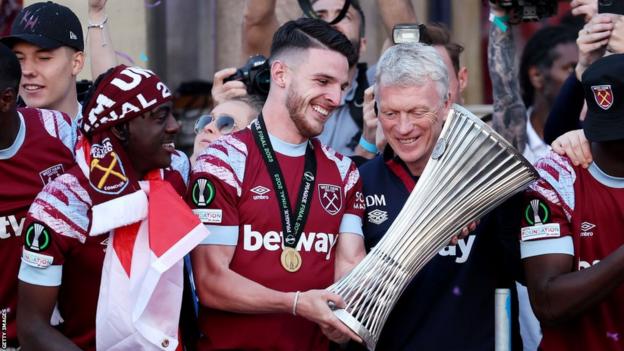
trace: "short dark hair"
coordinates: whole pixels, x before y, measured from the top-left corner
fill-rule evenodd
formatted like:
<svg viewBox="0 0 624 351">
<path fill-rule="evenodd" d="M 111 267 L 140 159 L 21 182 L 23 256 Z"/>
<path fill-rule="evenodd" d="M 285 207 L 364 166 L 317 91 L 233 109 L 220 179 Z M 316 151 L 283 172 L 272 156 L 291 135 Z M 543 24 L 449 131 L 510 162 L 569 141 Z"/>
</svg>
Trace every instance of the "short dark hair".
<svg viewBox="0 0 624 351">
<path fill-rule="evenodd" d="M 319 19 L 303 18 L 289 21 L 282 25 L 274 34 L 271 47 L 271 60 L 287 50 L 296 49 L 302 49 L 317 48 L 326 49 L 338 52 L 347 58 L 350 67 L 356 64 L 358 59 L 356 50 L 346 36 L 332 27 L 327 23 Z"/>
<path fill-rule="evenodd" d="M 15 89 L 17 96 L 17 92 L 19 89 L 19 85 L 22 73 L 20 64 L 15 54 L 5 45 L 0 43 L 0 89 L 3 90 L 9 88 Z"/>
<path fill-rule="evenodd" d="M 532 105 L 534 100 L 535 90 L 530 80 L 529 73 L 529 69 L 534 66 L 540 69 L 549 69 L 558 57 L 555 50 L 556 47 L 561 44 L 575 43 L 577 35 L 577 33 L 569 27 L 558 25 L 545 27 L 536 32 L 528 41 L 523 51 L 520 62 L 519 71 L 519 78 L 522 95 L 523 100 L 526 106 Z"/>
<path fill-rule="evenodd" d="M 455 75 L 458 74 L 460 67 L 460 55 L 465 48 L 461 45 L 452 41 L 450 31 L 446 25 L 439 23 L 431 23 L 426 25 L 425 26 L 425 31 L 422 42 L 429 45 L 436 46 L 443 46 L 448 53 L 455 70 Z"/>
</svg>

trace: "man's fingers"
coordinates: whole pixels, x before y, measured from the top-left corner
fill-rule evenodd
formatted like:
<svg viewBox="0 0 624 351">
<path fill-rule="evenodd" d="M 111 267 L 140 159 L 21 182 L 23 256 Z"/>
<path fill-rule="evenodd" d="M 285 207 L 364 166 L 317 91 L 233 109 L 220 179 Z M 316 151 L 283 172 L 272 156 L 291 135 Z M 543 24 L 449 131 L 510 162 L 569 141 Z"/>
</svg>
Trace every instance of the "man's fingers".
<svg viewBox="0 0 624 351">
<path fill-rule="evenodd" d="M 216 72 L 214 76 L 213 83 L 222 83 L 224 79 L 236 73 L 237 68 L 231 67 L 232 68 L 227 68 Z"/>
<path fill-rule="evenodd" d="M 582 159 L 583 159 L 582 164 L 583 168 L 587 168 L 592 161 L 592 157 L 591 150 L 589 142 L 584 136 L 581 132 L 577 134 L 578 141 L 581 147 Z"/>
<path fill-rule="evenodd" d="M 370 85 L 364 92 L 364 103 L 371 102 L 373 101 L 374 97 L 374 85 Z"/>
</svg>

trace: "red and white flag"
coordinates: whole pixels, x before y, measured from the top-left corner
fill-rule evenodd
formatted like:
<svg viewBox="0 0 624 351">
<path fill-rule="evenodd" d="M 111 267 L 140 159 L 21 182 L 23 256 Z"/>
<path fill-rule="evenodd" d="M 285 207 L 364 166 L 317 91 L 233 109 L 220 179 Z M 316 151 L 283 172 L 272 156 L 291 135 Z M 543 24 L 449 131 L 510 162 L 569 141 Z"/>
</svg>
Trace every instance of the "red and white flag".
<svg viewBox="0 0 624 351">
<path fill-rule="evenodd" d="M 178 331 L 183 289 L 183 257 L 202 241 L 209 233 L 168 182 L 160 180 L 140 181 L 142 190 L 148 194 L 148 201 L 116 201 L 116 204 L 125 204 L 132 207 L 134 213 L 137 209 L 133 206 L 147 206 L 147 216 L 143 220 L 114 230 L 109 241 L 104 262 L 96 319 L 96 345 L 98 350 L 175 350 L 178 346 Z M 97 215 L 106 216 L 101 210 Z M 114 212 L 118 213 L 119 208 L 115 208 Z"/>
</svg>

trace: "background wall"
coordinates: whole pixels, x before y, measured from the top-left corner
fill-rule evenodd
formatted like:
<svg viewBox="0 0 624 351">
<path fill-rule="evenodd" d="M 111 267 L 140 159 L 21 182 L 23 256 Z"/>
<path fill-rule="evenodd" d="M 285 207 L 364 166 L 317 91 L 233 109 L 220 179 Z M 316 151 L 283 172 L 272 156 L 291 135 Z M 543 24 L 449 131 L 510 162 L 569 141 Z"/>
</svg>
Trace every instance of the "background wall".
<svg viewBox="0 0 624 351">
<path fill-rule="evenodd" d="M 119 52 L 119 63 L 129 63 L 153 69 L 166 80 L 174 90 L 181 82 L 192 80 L 211 80 L 215 71 L 227 67 L 240 67 L 246 60 L 241 53 L 241 29 L 244 0 L 109 0 L 107 4 L 108 21 L 115 50 Z M 447 23 L 451 28 L 457 41 L 465 46 L 466 50 L 463 56 L 463 63 L 469 67 L 470 83 L 465 96 L 468 104 L 481 103 L 483 99 L 482 78 L 481 24 L 482 0 L 412 0 L 420 21 L 425 22 L 434 17 Z M 376 62 L 387 35 L 378 14 L 376 0 L 360 0 L 365 13 L 368 49 L 362 60 L 370 63 Z M 301 13 L 296 0 L 277 0 L 277 14 L 280 22 L 299 17 Z M 81 21 L 86 36 L 88 1 L 84 0 L 54 0 L 75 10 Z M 80 79 L 91 79 L 89 69 L 83 69 Z M 33 4 L 34 0 L 24 0 L 24 7 Z M 97 31 L 93 29 L 89 35 L 98 35 Z M 429 16 L 430 11 L 438 14 Z"/>
</svg>

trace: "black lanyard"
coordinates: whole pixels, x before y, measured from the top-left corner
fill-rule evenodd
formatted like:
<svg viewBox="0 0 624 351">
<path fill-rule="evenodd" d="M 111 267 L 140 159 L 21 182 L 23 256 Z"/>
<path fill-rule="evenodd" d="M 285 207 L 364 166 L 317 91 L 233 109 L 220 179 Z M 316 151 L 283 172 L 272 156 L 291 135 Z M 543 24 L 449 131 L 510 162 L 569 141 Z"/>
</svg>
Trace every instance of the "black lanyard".
<svg viewBox="0 0 624 351">
<path fill-rule="evenodd" d="M 284 240 L 283 241 L 284 246 L 295 248 L 300 237 L 311 206 L 311 201 L 314 190 L 314 185 L 317 166 L 313 148 L 311 141 L 308 141 L 305 154 L 305 163 L 304 168 L 303 181 L 300 186 L 297 201 L 298 207 L 294 214 L 295 218 L 294 225 L 292 219 L 293 215 L 284 179 L 275 154 L 270 142 L 262 114 L 261 113 L 251 129 L 256 143 L 260 150 L 265 164 L 270 174 L 277 197 L 282 223 Z"/>
</svg>

